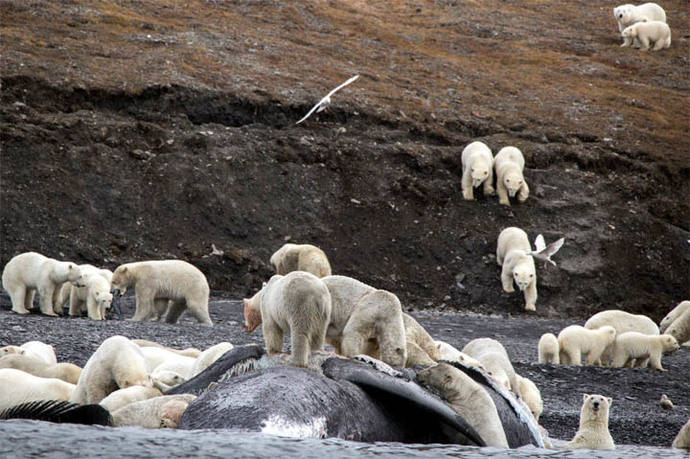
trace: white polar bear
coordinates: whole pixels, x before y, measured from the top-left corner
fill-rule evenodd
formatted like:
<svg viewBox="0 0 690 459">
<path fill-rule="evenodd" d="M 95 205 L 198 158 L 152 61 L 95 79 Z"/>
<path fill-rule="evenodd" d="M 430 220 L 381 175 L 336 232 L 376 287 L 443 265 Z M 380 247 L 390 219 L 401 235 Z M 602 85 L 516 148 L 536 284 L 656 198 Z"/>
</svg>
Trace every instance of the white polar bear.
<svg viewBox="0 0 690 459">
<path fill-rule="evenodd" d="M 560 358 L 560 363 L 566 365 L 581 366 L 581 356 L 585 353 L 587 365 L 593 365 L 600 361 L 601 355 L 607 347 L 615 341 L 616 337 L 616 330 L 610 326 L 604 326 L 596 330 L 592 330 L 576 325 L 572 325 L 563 329 L 558 335 L 558 339 Z"/>
<path fill-rule="evenodd" d="M 636 23 L 624 29 L 622 35 L 625 40 L 635 40 L 639 41 L 641 50 L 646 51 L 650 49 L 650 44 L 654 43 L 653 51 L 657 51 L 665 48 L 669 48 L 671 44 L 671 32 L 669 27 L 665 22 L 657 21 L 645 21 Z"/>
<path fill-rule="evenodd" d="M 660 323 L 659 330 L 663 333 L 676 319 L 682 315 L 685 311 L 690 310 L 690 300 L 684 300 L 677 305 L 664 317 Z"/>
<path fill-rule="evenodd" d="M 49 365 L 56 364 L 57 360 L 56 356 L 55 349 L 52 345 L 47 344 L 40 341 L 30 341 L 21 345 L 20 348 L 24 350 L 25 354 L 33 356 L 39 358 Z"/>
<path fill-rule="evenodd" d="M 655 3 L 646 3 L 637 6 L 630 4 L 625 4 L 614 8 L 614 16 L 618 24 L 619 32 L 622 33 L 625 28 L 638 22 L 645 20 L 666 22 L 666 15 L 664 9 Z M 634 43 L 626 38 L 621 46 L 628 46 Z"/>
<path fill-rule="evenodd" d="M 579 429 L 572 440 L 564 445 L 563 448 L 568 449 L 577 449 L 610 450 L 615 449 L 615 444 L 608 428 L 609 416 L 609 412 L 612 402 L 612 398 L 596 394 L 584 394 L 580 417 Z"/>
<path fill-rule="evenodd" d="M 156 313 L 155 309 L 161 307 L 154 302 L 162 303 L 165 308 L 170 301 L 165 322 L 176 323 L 179 317 L 186 309 L 203 325 L 209 326 L 213 325 L 208 312 L 208 301 L 210 289 L 206 277 L 201 271 L 191 264 L 181 260 L 161 260 L 129 263 L 121 265 L 114 271 L 111 283 L 113 289 L 118 290 L 123 295 L 128 287 L 134 286 L 136 295 L 136 311 L 131 321 L 144 321 L 151 315 Z"/>
<path fill-rule="evenodd" d="M 178 374 L 187 379 L 193 377 L 192 372 L 196 359 L 190 357 L 178 356 L 173 360 L 167 360 L 154 368 L 153 372 L 157 372 L 170 371 Z"/>
<path fill-rule="evenodd" d="M 187 378 L 173 371 L 166 370 L 162 371 L 155 371 L 151 373 L 151 379 L 154 387 L 158 389 L 163 393 L 186 382 Z"/>
<path fill-rule="evenodd" d="M 122 336 L 116 335 L 105 340 L 90 357 L 83 369 L 76 388 L 70 400 L 77 403 L 88 404 L 98 403 L 115 390 L 137 385 L 152 387 L 152 383 L 146 365 L 146 361 L 139 347 L 128 339 Z"/>
<path fill-rule="evenodd" d="M 261 324 L 267 353 L 273 355 L 282 353 L 284 333 L 289 332 L 291 341 L 291 353 L 294 365 L 302 367 L 307 367 L 310 351 L 322 351 L 331 313 L 331 296 L 326 285 L 316 275 L 303 271 L 293 271 L 284 276 L 275 274 L 269 281 L 253 298 L 244 300 L 244 311 L 247 330 L 249 334 Z"/>
<path fill-rule="evenodd" d="M 284 275 L 290 272 L 299 270 L 309 272 L 320 278 L 331 275 L 331 266 L 325 253 L 319 248 L 313 245 L 307 244 L 293 244 L 289 243 L 284 245 L 270 257 L 270 262 L 277 274 Z"/>
<path fill-rule="evenodd" d="M 113 392 L 98 403 L 112 413 L 113 412 L 131 403 L 132 403 L 156 397 L 161 396 L 162 392 L 158 388 L 139 386 L 131 386 L 126 388 L 117 390 Z"/>
<path fill-rule="evenodd" d="M 463 372 L 452 366 L 445 363 L 440 363 L 432 367 L 424 370 L 418 374 L 417 379 L 424 384 L 439 390 L 442 395 L 454 410 L 474 428 L 488 446 L 508 448 L 508 443 L 495 405 L 490 396 L 484 388 Z"/>
<path fill-rule="evenodd" d="M 181 350 L 165 346 L 153 341 L 142 339 L 132 339 L 133 342 L 141 347 L 152 347 L 161 348 L 177 354 L 189 357 L 197 358 L 202 352 L 202 351 L 196 348 L 187 348 Z"/>
<path fill-rule="evenodd" d="M 547 363 L 559 364 L 560 362 L 558 339 L 553 333 L 546 333 L 541 336 L 538 345 L 538 361 L 540 364 Z"/>
<path fill-rule="evenodd" d="M 530 410 L 536 420 L 538 421 L 540 416 L 543 411 L 543 403 L 540 392 L 536 385 L 529 379 L 516 374 L 516 383 L 517 387 L 514 392 L 521 398 Z"/>
<path fill-rule="evenodd" d="M 681 429 L 673 441 L 672 448 L 679 449 L 690 449 L 690 421 L 689 419 Z"/>
<path fill-rule="evenodd" d="M 145 359 L 148 371 L 152 372 L 159 369 L 162 370 L 166 369 L 168 370 L 175 371 L 181 375 L 187 377 L 188 373 L 191 369 L 196 359 L 192 357 L 184 356 L 164 348 L 152 347 L 140 347 L 142 354 Z M 182 369 L 182 372 L 176 369 Z"/>
<path fill-rule="evenodd" d="M 9 368 L 0 369 L 0 412 L 13 406 L 26 402 L 40 400 L 70 400 L 76 386 L 56 378 L 46 378 L 38 377 L 17 369 Z"/>
<path fill-rule="evenodd" d="M 394 367 L 404 367 L 407 361 L 407 345 L 405 325 L 400 300 L 393 294 L 383 290 L 378 290 L 353 278 L 335 275 L 322 278 L 332 297 L 332 311 L 326 339 L 329 344 L 334 347 L 336 353 L 351 357 L 361 354 L 368 354 L 370 349 L 375 348 L 382 361 Z"/>
<path fill-rule="evenodd" d="M 688 309 L 672 322 L 670 326 L 666 329 L 665 333 L 671 335 L 676 339 L 678 343 L 685 343 L 690 341 L 690 309 Z"/>
<path fill-rule="evenodd" d="M 616 367 L 631 366 L 635 360 L 649 360 L 653 368 L 662 371 L 666 371 L 661 364 L 661 358 L 663 353 L 669 353 L 674 352 L 679 349 L 679 345 L 676 339 L 672 336 L 668 334 L 660 335 L 648 335 L 636 332 L 627 332 L 616 336 L 613 347 L 611 366 Z"/>
<path fill-rule="evenodd" d="M 634 331 L 649 335 L 659 335 L 659 329 L 653 320 L 643 315 L 636 315 L 620 310 L 607 310 L 594 314 L 585 324 L 585 328 L 590 329 L 596 329 L 606 325 L 612 326 L 616 331 L 617 335 L 627 332 Z M 603 351 L 599 364 L 609 365 L 612 356 L 614 342 Z M 646 361 L 644 362 L 639 362 L 642 366 L 646 366 Z"/>
<path fill-rule="evenodd" d="M 82 369 L 76 365 L 67 362 L 52 364 L 47 364 L 45 361 L 28 354 L 10 354 L 0 358 L 0 368 L 12 368 L 20 370 L 39 377 L 48 378 L 56 378 L 72 384 L 76 384 L 80 376 Z"/>
<path fill-rule="evenodd" d="M 506 205 L 510 205 L 509 196 L 513 197 L 517 196 L 519 202 L 525 202 L 529 195 L 529 188 L 524 178 L 523 174 L 525 161 L 522 152 L 516 147 L 509 146 L 502 148 L 494 158 L 493 163 L 496 175 L 496 190 L 499 199 L 499 203 Z"/>
<path fill-rule="evenodd" d="M 106 312 L 110 307 L 113 299 L 110 282 L 103 276 L 97 274 L 88 276 L 85 281 L 85 287 L 79 287 L 71 286 L 69 316 L 81 316 L 83 310 L 86 309 L 88 317 L 94 320 L 104 320 L 106 317 Z"/>
<path fill-rule="evenodd" d="M 503 290 L 509 293 L 514 292 L 513 280 L 524 293 L 525 303 L 525 310 L 536 311 L 537 289 L 537 282 L 536 269 L 533 257 L 528 255 L 531 251 L 531 246 L 527 235 L 522 229 L 515 227 L 508 227 L 500 232 L 497 243 L 496 261 L 502 267 L 501 278 Z"/>
<path fill-rule="evenodd" d="M 431 336 L 422 325 L 417 322 L 413 317 L 403 312 L 403 320 L 405 331 L 406 341 L 413 343 L 420 347 L 432 360 L 437 361 L 440 359 L 440 354 L 435 342 Z"/>
<path fill-rule="evenodd" d="M 516 385 L 516 374 L 513 367 L 507 352 L 504 347 L 499 341 L 489 338 L 479 338 L 471 341 L 463 348 L 462 352 L 478 360 L 491 374 L 496 379 L 509 390 L 515 391 Z"/>
<path fill-rule="evenodd" d="M 489 147 L 481 141 L 475 141 L 466 146 L 463 151 L 461 158 L 463 171 L 461 187 L 464 200 L 474 200 L 474 192 L 473 188 L 478 187 L 483 183 L 483 190 L 485 195 L 491 195 L 495 193 L 493 186 L 493 156 Z"/>
<path fill-rule="evenodd" d="M 221 342 L 203 351 L 199 357 L 197 357 L 190 371 L 189 378 L 194 377 L 206 369 L 219 358 L 234 347 L 230 342 Z"/>
<path fill-rule="evenodd" d="M 117 410 L 112 412 L 113 426 L 137 426 L 145 428 L 177 428 L 182 415 L 190 403 L 196 399 L 196 396 L 191 394 L 180 394 L 176 395 L 165 395 L 147 399 L 128 404 Z"/>
<path fill-rule="evenodd" d="M 28 314 L 33 304 L 34 296 L 37 290 L 39 294 L 39 304 L 41 313 L 51 316 L 58 316 L 54 311 L 53 301 L 55 294 L 56 288 L 66 282 L 78 283 L 81 277 L 81 272 L 78 266 L 71 262 L 65 262 L 46 257 L 38 253 L 28 252 L 13 257 L 5 266 L 2 276 L 2 286 L 8 293 L 11 299 L 13 311 L 19 314 Z"/>
<path fill-rule="evenodd" d="M 483 371 L 487 371 L 481 363 L 476 359 L 458 350 L 454 347 L 447 343 L 442 341 L 436 340 L 435 343 L 439 352 L 439 360 L 458 361 L 466 365 Z"/>
</svg>

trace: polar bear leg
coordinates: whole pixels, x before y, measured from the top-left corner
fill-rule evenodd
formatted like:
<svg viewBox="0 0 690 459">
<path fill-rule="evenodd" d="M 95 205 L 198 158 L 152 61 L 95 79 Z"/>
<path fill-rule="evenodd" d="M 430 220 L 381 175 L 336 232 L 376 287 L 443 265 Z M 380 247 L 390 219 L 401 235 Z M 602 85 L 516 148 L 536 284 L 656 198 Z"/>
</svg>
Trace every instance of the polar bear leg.
<svg viewBox="0 0 690 459">
<path fill-rule="evenodd" d="M 310 353 L 310 338 L 306 333 L 291 329 L 290 335 L 291 343 L 291 354 L 294 365 L 300 367 L 306 367 L 307 365 Z"/>
<path fill-rule="evenodd" d="M 7 292 L 10 296 L 12 305 L 12 311 L 13 311 L 19 314 L 28 314 L 29 312 L 26 306 L 28 294 L 28 289 L 24 285 L 20 285 Z"/>
<path fill-rule="evenodd" d="M 69 300 L 70 304 L 68 312 L 69 316 L 80 316 L 81 312 L 79 308 L 79 302 L 77 294 L 77 287 L 73 286 L 70 289 L 70 298 Z"/>
<path fill-rule="evenodd" d="M 490 169 L 488 177 L 487 177 L 483 183 L 483 190 L 485 195 L 494 195 L 495 191 L 493 185 L 493 171 Z"/>
<path fill-rule="evenodd" d="M 341 344 L 342 355 L 350 358 L 363 352 L 365 343 L 373 329 L 373 324 L 368 321 L 366 323 L 359 318 L 354 311 L 343 330 L 342 335 L 343 336 Z"/>
<path fill-rule="evenodd" d="M 86 300 L 87 312 L 88 317 L 93 320 L 101 320 L 100 316 L 99 305 L 91 295 L 89 295 Z"/>
<path fill-rule="evenodd" d="M 662 367 L 661 362 L 661 357 L 662 353 L 660 349 L 659 351 L 654 351 L 650 352 L 649 361 L 652 367 L 652 368 L 656 369 L 660 371 L 668 371 Z"/>
<path fill-rule="evenodd" d="M 166 298 L 156 298 L 153 302 L 154 306 L 154 310 L 149 320 L 152 321 L 160 321 L 163 317 L 168 309 L 169 304 L 169 300 Z"/>
<path fill-rule="evenodd" d="M 641 47 L 642 50 L 645 51 L 649 50 L 650 46 L 650 43 L 648 37 L 644 36 L 639 36 L 637 37 L 640 43 Z"/>
<path fill-rule="evenodd" d="M 40 296 L 39 301 L 39 305 L 41 313 L 45 315 L 52 316 L 57 316 L 53 309 L 53 297 L 55 290 L 55 286 L 52 282 L 47 285 L 40 287 L 39 292 Z"/>
<path fill-rule="evenodd" d="M 652 51 L 656 51 L 660 50 L 664 48 L 666 43 L 666 39 L 661 39 L 656 41 L 654 46 L 652 49 Z"/>
<path fill-rule="evenodd" d="M 534 311 L 536 310 L 537 290 L 536 286 L 536 282 L 532 281 L 524 291 L 524 296 L 526 305 L 525 306 L 525 310 Z"/>
<path fill-rule="evenodd" d="M 36 289 L 27 288 L 27 289 L 25 297 L 24 304 L 25 309 L 29 310 L 33 308 L 34 298 L 36 293 Z"/>
<path fill-rule="evenodd" d="M 462 189 L 463 198 L 466 200 L 474 200 L 473 191 L 473 183 L 470 170 L 471 170 L 468 165 L 463 173 L 461 185 Z"/>
<path fill-rule="evenodd" d="M 273 355 L 278 354 L 282 352 L 283 347 L 284 331 L 270 318 L 268 318 L 262 322 L 262 330 L 266 347 L 267 355 Z"/>
<path fill-rule="evenodd" d="M 518 194 L 518 202 L 522 202 L 526 201 L 529 196 L 529 188 L 526 182 L 523 180 L 522 186 L 520 188 Z"/>
<path fill-rule="evenodd" d="M 317 331 L 312 331 L 311 333 L 309 342 L 311 351 L 316 351 L 323 350 L 326 335 L 328 327 L 328 321 L 324 321 L 323 325 L 321 329 Z"/>
<path fill-rule="evenodd" d="M 568 365 L 577 366 L 581 366 L 581 354 L 579 348 L 569 348 L 571 349 L 566 349 L 562 351 L 561 358 L 561 362 Z M 563 358 L 565 353 L 565 359 Z"/>
<path fill-rule="evenodd" d="M 208 299 L 207 297 L 200 300 L 192 300 L 188 299 L 186 303 L 187 308 L 191 314 L 195 317 L 200 324 L 207 326 L 213 326 L 213 323 L 209 315 L 208 308 Z"/>
<path fill-rule="evenodd" d="M 504 291 L 510 293 L 514 292 L 513 280 L 512 273 L 512 266 L 510 266 L 504 262 L 502 269 L 501 276 L 502 285 Z"/>
<path fill-rule="evenodd" d="M 149 317 L 153 310 L 153 303 L 154 293 L 148 289 L 144 288 L 137 288 L 136 293 L 136 299 L 135 312 L 134 316 L 129 320 L 133 321 L 138 322 L 146 320 Z"/>
<path fill-rule="evenodd" d="M 502 178 L 498 178 L 500 179 L 497 179 L 497 187 L 496 191 L 499 199 L 499 203 L 505 205 L 510 205 L 510 203 L 506 186 L 503 182 Z"/>
<path fill-rule="evenodd" d="M 165 322 L 173 324 L 177 322 L 182 313 L 187 309 L 185 300 L 171 300 L 168 307 L 167 314 L 165 318 Z"/>
</svg>

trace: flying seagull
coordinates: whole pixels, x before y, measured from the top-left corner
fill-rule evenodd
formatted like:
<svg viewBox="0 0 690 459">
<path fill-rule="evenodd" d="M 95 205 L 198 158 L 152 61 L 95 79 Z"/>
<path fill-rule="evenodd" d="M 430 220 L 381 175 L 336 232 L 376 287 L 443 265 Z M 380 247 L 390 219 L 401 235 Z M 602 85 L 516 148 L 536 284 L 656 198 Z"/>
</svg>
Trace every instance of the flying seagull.
<svg viewBox="0 0 690 459">
<path fill-rule="evenodd" d="M 546 246 L 545 241 L 543 235 L 539 234 L 535 241 L 535 246 L 536 250 L 528 253 L 530 255 L 534 258 L 544 261 L 546 267 L 546 262 L 549 262 L 555 266 L 557 265 L 552 259 L 551 261 L 551 256 L 555 254 L 561 248 L 564 243 L 564 238 L 561 238 L 554 242 Z"/>
<path fill-rule="evenodd" d="M 318 113 L 325 109 L 331 102 L 330 97 L 339 90 L 353 82 L 360 77 L 359 75 L 355 75 L 331 91 L 314 106 L 304 117 L 294 124 L 299 124 L 305 120 L 315 111 Z"/>
</svg>

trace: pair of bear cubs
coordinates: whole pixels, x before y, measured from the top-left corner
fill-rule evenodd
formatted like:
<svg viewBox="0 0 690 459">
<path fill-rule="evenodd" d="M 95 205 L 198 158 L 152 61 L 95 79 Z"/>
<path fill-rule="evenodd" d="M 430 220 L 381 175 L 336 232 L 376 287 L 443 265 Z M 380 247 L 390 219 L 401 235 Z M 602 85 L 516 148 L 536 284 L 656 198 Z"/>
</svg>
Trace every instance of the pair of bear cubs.
<svg viewBox="0 0 690 459">
<path fill-rule="evenodd" d="M 463 151 L 461 158 L 463 173 L 461 185 L 464 200 L 474 200 L 474 188 L 484 185 L 483 190 L 486 195 L 492 195 L 497 192 L 500 204 L 510 205 L 509 197 L 517 197 L 519 202 L 523 202 L 529 197 L 529 188 L 523 176 L 525 161 L 522 153 L 518 148 L 511 146 L 502 148 L 494 158 L 490 148 L 482 142 L 476 141 L 466 146 Z M 494 169 L 496 174 L 496 191 L 493 187 L 493 177 Z"/>
</svg>

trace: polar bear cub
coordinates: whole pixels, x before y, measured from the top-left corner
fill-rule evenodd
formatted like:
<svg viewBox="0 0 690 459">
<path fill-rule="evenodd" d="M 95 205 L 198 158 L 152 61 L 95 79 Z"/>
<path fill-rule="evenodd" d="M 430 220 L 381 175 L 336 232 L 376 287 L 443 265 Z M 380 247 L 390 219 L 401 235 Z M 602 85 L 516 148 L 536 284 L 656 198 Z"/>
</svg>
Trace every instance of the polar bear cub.
<svg viewBox="0 0 690 459">
<path fill-rule="evenodd" d="M 635 40 L 639 41 L 641 49 L 645 51 L 650 49 L 650 43 L 654 43 L 653 51 L 657 51 L 665 48 L 669 48 L 671 44 L 671 32 L 669 27 L 665 22 L 657 21 L 645 21 L 634 24 L 625 28 L 622 33 L 625 40 Z"/>
<path fill-rule="evenodd" d="M 485 195 L 491 195 L 495 193 L 493 186 L 493 156 L 489 147 L 481 141 L 475 141 L 466 146 L 463 151 L 461 157 L 463 172 L 461 187 L 464 200 L 474 200 L 474 188 L 483 184 L 483 190 Z"/>
<path fill-rule="evenodd" d="M 616 338 L 616 330 L 610 326 L 604 326 L 595 330 L 590 330 L 581 326 L 576 325 L 572 325 L 565 328 L 559 333 L 558 338 L 560 357 L 560 364 L 567 365 L 581 366 L 581 358 L 582 354 L 586 354 L 586 361 L 588 365 L 593 365 L 600 360 L 602 354 L 608 345 L 613 343 Z"/>
<path fill-rule="evenodd" d="M 541 364 L 546 363 L 559 364 L 560 362 L 559 351 L 559 345 L 557 337 L 551 333 L 546 333 L 541 336 L 538 345 L 538 362 Z"/>
<path fill-rule="evenodd" d="M 609 325 L 616 329 L 617 336 L 623 333 L 633 331 L 649 335 L 659 335 L 659 329 L 653 320 L 643 315 L 636 315 L 620 310 L 606 310 L 595 314 L 584 324 L 585 328 L 590 329 L 596 329 L 606 325 Z M 609 365 L 612 356 L 614 342 L 603 351 L 599 364 Z M 646 362 L 641 366 L 646 366 Z"/>
<path fill-rule="evenodd" d="M 87 276 L 85 283 L 85 287 L 78 287 L 72 286 L 70 293 L 70 301 L 69 316 L 80 316 L 85 306 L 89 318 L 95 320 L 104 320 L 106 316 L 106 312 L 112 304 L 113 296 L 110 292 L 111 288 L 110 282 L 104 277 L 99 274 Z"/>
<path fill-rule="evenodd" d="M 196 267 L 182 260 L 160 260 L 136 262 L 120 265 L 113 274 L 111 283 L 113 289 L 118 290 L 123 295 L 129 286 L 134 286 L 136 295 L 136 311 L 131 321 L 143 321 L 157 313 L 153 305 L 157 302 L 169 303 L 165 322 L 176 323 L 181 314 L 187 309 L 202 325 L 209 326 L 213 325 L 208 312 L 208 301 L 210 289 L 205 275 Z"/>
<path fill-rule="evenodd" d="M 0 368 L 12 368 L 24 371 L 35 376 L 46 378 L 56 378 L 72 384 L 76 384 L 81 373 L 82 369 L 74 364 L 65 362 L 53 364 L 48 364 L 43 360 L 28 354 L 10 354 L 0 358 Z"/>
<path fill-rule="evenodd" d="M 609 412 L 612 402 L 612 398 L 596 394 L 591 395 L 584 394 L 580 417 L 579 429 L 572 440 L 564 445 L 563 447 L 567 449 L 602 449 L 610 450 L 615 449 L 615 445 L 608 428 L 609 416 Z"/>
<path fill-rule="evenodd" d="M 524 178 L 523 174 L 525 161 L 522 153 L 517 147 L 509 146 L 501 149 L 494 158 L 493 163 L 496 175 L 496 190 L 499 199 L 499 203 L 506 205 L 510 205 L 509 196 L 514 198 L 517 194 L 518 202 L 524 202 L 529 197 L 529 188 Z"/>
<path fill-rule="evenodd" d="M 630 4 L 618 5 L 614 10 L 614 16 L 618 24 L 619 30 L 622 33 L 625 28 L 638 22 L 645 20 L 666 22 L 666 14 L 662 7 L 655 3 L 649 2 L 637 6 Z M 628 46 L 632 44 L 632 40 L 625 39 L 621 46 Z"/>
<path fill-rule="evenodd" d="M 39 304 L 41 313 L 50 316 L 58 316 L 54 311 L 54 301 L 56 289 L 66 282 L 77 283 L 81 277 L 81 272 L 78 266 L 71 262 L 65 262 L 46 257 L 36 252 L 27 252 L 13 257 L 5 266 L 2 276 L 2 286 L 8 293 L 11 299 L 13 311 L 19 314 L 28 314 L 33 304 L 34 296 L 37 290 L 39 294 Z"/>
<path fill-rule="evenodd" d="M 632 366 L 631 364 L 636 360 L 644 360 L 648 359 L 652 367 L 661 371 L 666 371 L 661 364 L 661 358 L 663 353 L 669 353 L 674 352 L 679 349 L 679 345 L 676 339 L 672 336 L 668 334 L 660 335 L 648 335 L 636 332 L 627 332 L 621 334 L 616 337 L 613 348 L 613 358 L 611 364 L 612 367 L 622 367 L 626 365 Z"/>
<path fill-rule="evenodd" d="M 500 232 L 497 243 L 496 261 L 502 267 L 501 278 L 503 290 L 509 293 L 514 292 L 513 281 L 517 284 L 520 290 L 524 292 L 525 304 L 525 310 L 536 311 L 537 289 L 537 282 L 536 269 L 533 257 L 528 255 L 531 251 L 531 246 L 527 234 L 522 229 L 515 227 L 509 227 Z"/>
<path fill-rule="evenodd" d="M 516 381 L 517 387 L 515 392 L 524 402 L 530 410 L 536 420 L 538 421 L 540 416 L 543 411 L 543 403 L 540 392 L 536 385 L 529 379 L 516 374 Z"/>
<path fill-rule="evenodd" d="M 296 366 L 307 367 L 310 351 L 322 351 L 331 314 L 331 296 L 327 287 L 317 276 L 304 271 L 293 271 L 284 276 L 275 274 L 265 286 L 250 299 L 244 299 L 245 323 L 249 334 L 261 324 L 268 355 L 273 355 L 282 353 L 284 333 L 289 332 L 291 340 L 291 353 L 293 362 Z"/>
<path fill-rule="evenodd" d="M 0 370 L 0 412 L 8 408 L 26 402 L 40 400 L 69 400 L 75 389 L 75 385 L 55 378 L 46 378 L 38 377 L 17 369 L 9 368 L 4 368 Z"/>
<path fill-rule="evenodd" d="M 432 367 L 424 370 L 418 374 L 417 379 L 424 384 L 437 389 L 448 402 L 454 410 L 474 428 L 488 446 L 494 446 L 508 448 L 508 443 L 495 405 L 487 391 L 470 377 L 460 370 L 446 363 L 440 363 Z"/>
<path fill-rule="evenodd" d="M 481 363 L 480 361 L 458 350 L 454 347 L 447 343 L 442 341 L 436 340 L 435 343 L 439 352 L 439 360 L 458 361 L 466 365 L 483 371 L 487 371 Z"/>
<path fill-rule="evenodd" d="M 307 244 L 295 244 L 289 243 L 284 245 L 270 257 L 270 262 L 277 274 L 284 275 L 290 272 L 299 270 L 309 272 L 320 278 L 331 275 L 331 266 L 325 253 L 319 248 L 313 245 Z"/>
</svg>

